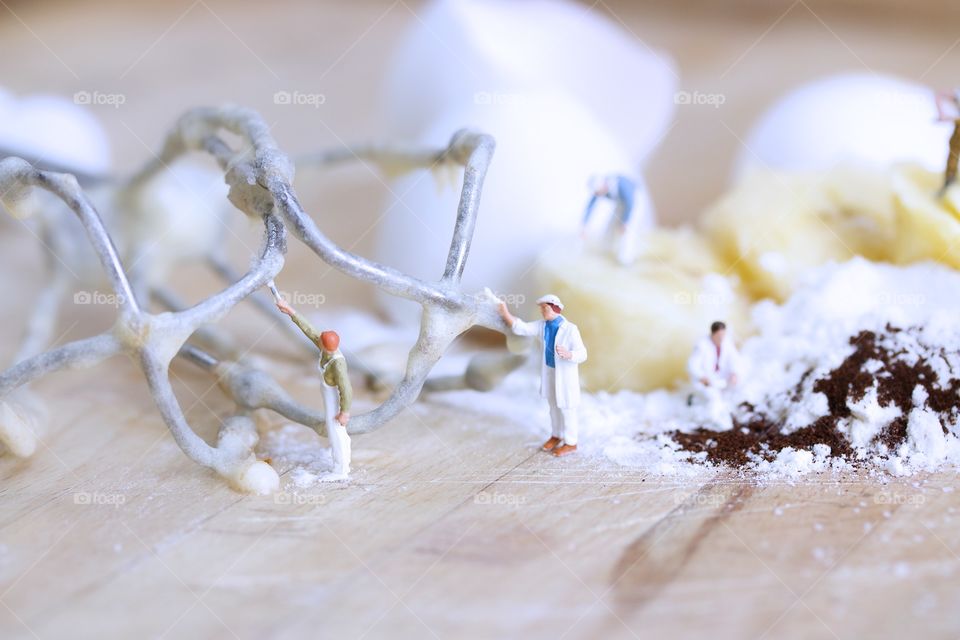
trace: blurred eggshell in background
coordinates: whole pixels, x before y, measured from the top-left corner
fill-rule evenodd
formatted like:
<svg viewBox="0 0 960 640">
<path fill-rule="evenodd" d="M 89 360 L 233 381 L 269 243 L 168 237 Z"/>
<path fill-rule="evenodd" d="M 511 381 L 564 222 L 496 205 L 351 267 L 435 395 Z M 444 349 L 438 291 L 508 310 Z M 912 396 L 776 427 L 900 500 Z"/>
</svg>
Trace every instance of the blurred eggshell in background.
<svg viewBox="0 0 960 640">
<path fill-rule="evenodd" d="M 462 282 L 466 291 L 478 291 L 489 285 L 498 295 L 532 296 L 537 255 L 559 239 L 570 237 L 578 228 L 588 196 L 588 180 L 593 173 L 627 171 L 631 164 L 627 154 L 607 128 L 582 106 L 560 95 L 531 95 L 506 109 L 476 105 L 440 118 L 419 141 L 439 147 L 445 146 L 455 131 L 466 124 L 496 136 L 497 146 L 484 186 L 476 231 Z M 438 280 L 442 274 L 455 220 L 462 172 L 457 166 L 457 180 L 438 191 L 436 179 L 425 171 L 416 171 L 393 182 L 391 188 L 396 197 L 391 197 L 379 229 L 377 260 L 423 279 Z M 416 305 L 384 296 L 394 317 L 410 319 L 411 313 L 396 314 L 400 308 L 415 309 Z"/>
<path fill-rule="evenodd" d="M 677 78 L 671 58 L 654 50 L 594 9 L 566 1 L 436 0 L 421 10 L 398 47 L 385 85 L 384 114 L 388 138 L 444 146 L 454 132 L 466 126 L 495 136 L 498 145 L 482 195 L 479 222 L 463 282 L 466 291 L 491 286 L 498 294 L 531 295 L 535 260 L 542 250 L 560 237 L 576 234 L 589 193 L 588 180 L 594 174 L 617 173 L 637 177 L 642 165 L 661 140 L 674 113 Z M 438 194 L 430 179 L 421 172 L 397 180 L 391 187 L 402 203 L 392 196 L 379 231 L 377 260 L 424 278 L 435 279 L 441 276 L 454 222 L 459 188 Z M 653 210 L 643 212 L 647 227 L 653 220 Z M 395 311 L 405 303 L 391 300 L 388 306 Z"/>
<path fill-rule="evenodd" d="M 108 138 L 97 118 L 86 109 L 63 97 L 41 95 L 18 97 L 0 89 L 0 150 L 47 162 L 62 168 L 73 169 L 90 174 L 109 173 L 111 166 L 111 154 Z"/>
<path fill-rule="evenodd" d="M 602 10 L 560 0 L 436 0 L 419 12 L 395 53 L 386 87 L 385 116 L 394 135 L 413 137 L 432 127 L 437 119 L 486 99 L 492 108 L 509 108 L 509 102 L 522 98 L 526 92 L 568 92 L 614 132 L 634 163 L 640 165 L 659 143 L 674 113 L 678 77 L 671 57 L 646 45 L 643 41 L 603 15 Z"/>
<path fill-rule="evenodd" d="M 754 125 L 737 162 L 736 177 L 755 169 L 798 171 L 830 169 L 838 164 L 863 164 L 876 167 L 886 167 L 903 162 L 917 162 L 930 169 L 942 170 L 947 156 L 947 143 L 950 133 L 949 125 L 935 122 L 937 114 L 933 91 L 929 88 L 892 77 L 862 73 L 848 73 L 821 78 L 795 89 L 778 100 Z"/>
</svg>

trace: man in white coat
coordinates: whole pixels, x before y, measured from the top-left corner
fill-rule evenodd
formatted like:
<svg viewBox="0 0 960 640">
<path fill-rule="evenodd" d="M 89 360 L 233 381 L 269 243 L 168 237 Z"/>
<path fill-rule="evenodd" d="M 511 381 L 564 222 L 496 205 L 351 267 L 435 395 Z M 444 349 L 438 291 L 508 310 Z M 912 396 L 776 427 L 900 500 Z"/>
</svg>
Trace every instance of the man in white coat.
<svg viewBox="0 0 960 640">
<path fill-rule="evenodd" d="M 732 339 L 728 336 L 725 323 L 718 321 L 711 324 L 709 336 L 705 336 L 698 341 L 688 362 L 688 370 L 697 396 L 705 403 L 707 418 L 716 428 L 727 429 L 732 428 L 732 418 L 723 396 L 724 390 L 736 385 L 741 367 L 741 359 Z"/>
<path fill-rule="evenodd" d="M 538 336 L 543 349 L 541 356 L 541 394 L 549 404 L 552 430 L 550 439 L 542 445 L 542 449 L 558 456 L 569 455 L 577 450 L 578 436 L 578 408 L 580 401 L 580 391 L 578 365 L 587 360 L 587 352 L 577 326 L 560 315 L 564 307 L 558 296 L 548 294 L 537 300 L 543 320 L 525 322 L 513 316 L 509 311 L 505 302 L 499 304 L 499 314 L 515 334 L 521 336 Z"/>
</svg>

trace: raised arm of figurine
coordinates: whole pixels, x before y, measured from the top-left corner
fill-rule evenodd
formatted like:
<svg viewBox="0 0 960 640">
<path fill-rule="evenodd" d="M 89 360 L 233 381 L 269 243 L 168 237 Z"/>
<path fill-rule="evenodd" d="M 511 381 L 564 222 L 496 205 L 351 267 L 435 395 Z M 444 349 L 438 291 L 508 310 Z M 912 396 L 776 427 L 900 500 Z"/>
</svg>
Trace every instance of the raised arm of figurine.
<svg viewBox="0 0 960 640">
<path fill-rule="evenodd" d="M 289 316 L 291 319 L 310 340 L 319 348 L 323 348 L 321 341 L 320 333 L 316 331 L 306 318 L 300 314 L 284 300 L 278 299 L 276 303 L 278 309 L 283 313 Z"/>
<path fill-rule="evenodd" d="M 512 315 L 509 310 L 506 302 L 501 301 L 498 307 L 498 311 L 501 317 L 515 335 L 522 336 L 535 336 L 539 335 L 541 328 L 536 322 L 531 323 L 525 322 Z"/>
</svg>

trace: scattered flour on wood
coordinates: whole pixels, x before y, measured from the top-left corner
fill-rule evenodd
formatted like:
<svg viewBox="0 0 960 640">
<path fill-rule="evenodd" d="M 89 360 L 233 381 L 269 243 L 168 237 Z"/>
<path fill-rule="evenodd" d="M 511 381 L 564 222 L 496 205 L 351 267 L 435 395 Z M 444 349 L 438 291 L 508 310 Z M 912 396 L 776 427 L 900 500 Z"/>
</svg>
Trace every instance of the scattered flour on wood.
<svg viewBox="0 0 960 640">
<path fill-rule="evenodd" d="M 960 465 L 960 272 L 932 262 L 898 267 L 857 258 L 842 264 L 829 264 L 812 271 L 786 304 L 761 301 L 751 310 L 756 333 L 744 342 L 740 351 L 749 365 L 740 385 L 728 391 L 728 401 L 735 419 L 734 432 L 712 432 L 698 424 L 698 412 L 686 404 L 690 389 L 682 383 L 675 389 L 650 392 L 585 393 L 581 407 L 581 456 L 603 456 L 617 464 L 663 475 L 696 475 L 722 461 L 722 449 L 743 445 L 734 466 L 768 476 L 800 476 L 813 472 L 862 468 L 899 476 Z M 546 404 L 538 395 L 537 362 L 511 375 L 492 393 L 460 391 L 432 395 L 430 399 L 502 419 L 489 422 L 494 428 L 523 430 L 532 442 L 549 435 Z"/>
</svg>

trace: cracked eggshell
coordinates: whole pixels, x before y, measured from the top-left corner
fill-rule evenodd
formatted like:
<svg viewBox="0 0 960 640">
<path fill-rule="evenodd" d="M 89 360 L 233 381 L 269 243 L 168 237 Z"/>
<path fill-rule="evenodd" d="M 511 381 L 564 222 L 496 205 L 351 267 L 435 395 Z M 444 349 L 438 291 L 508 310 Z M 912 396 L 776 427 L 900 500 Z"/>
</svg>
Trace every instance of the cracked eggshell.
<svg viewBox="0 0 960 640">
<path fill-rule="evenodd" d="M 582 106 L 558 94 L 537 94 L 507 110 L 487 108 L 483 105 L 473 105 L 440 118 L 419 142 L 441 147 L 448 142 L 452 133 L 466 124 L 496 136 L 497 147 L 484 184 L 475 233 L 463 279 L 463 290 L 477 292 L 488 286 L 500 295 L 535 297 L 533 276 L 540 251 L 576 234 L 588 196 L 588 179 L 597 172 L 626 172 L 632 163 L 617 139 Z M 426 171 L 417 171 L 401 177 L 390 186 L 397 198 L 385 205 L 390 208 L 380 224 L 376 251 L 378 261 L 423 279 L 436 280 L 442 275 L 455 221 L 460 191 L 462 170 L 457 166 L 455 184 L 440 188 Z M 384 295 L 383 300 L 395 318 L 408 320 L 416 317 L 418 305 Z M 646 226 L 653 223 L 651 214 Z"/>
<path fill-rule="evenodd" d="M 421 10 L 395 52 L 385 89 L 386 120 L 392 135 L 409 138 L 420 135 L 439 120 L 476 104 L 485 103 L 488 110 L 510 111 L 515 103 L 541 92 L 562 93 L 577 101 L 612 133 L 632 164 L 642 164 L 659 142 L 674 114 L 678 77 L 672 57 L 651 48 L 599 11 L 591 11 L 577 3 L 553 0 L 436 0 Z M 555 135 L 564 136 L 570 131 L 561 127 Z M 462 122 L 455 128 L 474 123 Z"/>
<path fill-rule="evenodd" d="M 933 91 L 929 88 L 893 77 L 866 73 L 845 73 L 820 78 L 794 89 L 782 97 L 760 117 L 748 135 L 736 165 L 736 178 L 756 170 L 814 171 L 831 169 L 838 164 L 856 164 L 885 168 L 901 162 L 915 162 L 931 169 L 942 169 L 946 159 L 949 126 L 935 122 L 937 114 Z"/>
<path fill-rule="evenodd" d="M 454 132 L 466 126 L 495 136 L 498 145 L 482 195 L 478 227 L 464 279 L 465 289 L 477 291 L 488 284 L 499 294 L 532 295 L 532 273 L 538 254 L 560 237 L 576 234 L 589 193 L 587 183 L 591 175 L 612 172 L 635 176 L 662 138 L 676 109 L 677 75 L 670 57 L 650 49 L 605 16 L 571 2 L 536 0 L 521 3 L 504 0 L 436 0 L 426 7 L 398 45 L 384 89 L 386 134 L 391 138 L 445 146 Z M 438 196 L 419 172 L 395 182 L 391 187 L 403 202 L 388 201 L 389 212 L 379 230 L 377 260 L 433 281 L 441 276 L 456 211 L 458 191 L 449 190 Z M 417 305 L 385 298 L 395 318 L 415 318 Z"/>
<path fill-rule="evenodd" d="M 32 158 L 38 158 L 65 168 L 72 168 L 90 174 L 109 173 L 111 162 L 110 145 L 105 131 L 96 117 L 88 110 L 70 100 L 58 96 L 40 95 L 18 97 L 0 88 L 0 149 Z"/>
</svg>

